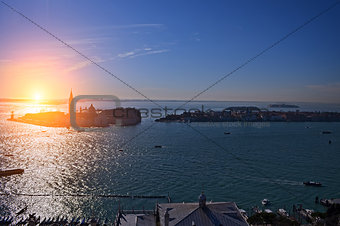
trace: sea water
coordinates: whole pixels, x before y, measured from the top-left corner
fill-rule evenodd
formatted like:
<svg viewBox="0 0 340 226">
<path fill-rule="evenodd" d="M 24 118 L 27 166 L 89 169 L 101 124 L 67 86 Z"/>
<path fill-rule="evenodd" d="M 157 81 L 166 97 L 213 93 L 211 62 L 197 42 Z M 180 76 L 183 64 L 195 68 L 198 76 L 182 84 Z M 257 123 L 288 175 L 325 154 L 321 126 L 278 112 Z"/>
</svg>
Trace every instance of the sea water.
<svg viewBox="0 0 340 226">
<path fill-rule="evenodd" d="M 234 201 L 239 207 L 248 211 L 252 206 L 261 206 L 261 200 L 265 198 L 271 200 L 272 205 L 268 207 L 274 211 L 280 208 L 291 209 L 293 204 L 302 204 L 306 208 L 324 211 L 323 207 L 314 203 L 315 197 L 324 198 L 340 198 L 340 123 L 301 122 L 297 123 L 282 122 L 260 123 L 156 123 L 153 118 L 145 118 L 140 125 L 125 127 L 112 126 L 92 132 L 79 132 L 65 128 L 50 128 L 8 121 L 12 109 L 19 115 L 39 107 L 25 104 L 1 103 L 0 108 L 0 169 L 21 168 L 25 169 L 24 174 L 0 178 L 0 215 L 13 215 L 27 205 L 26 213 L 34 213 L 42 217 L 72 216 L 97 217 L 113 219 L 117 209 L 153 209 L 156 203 L 167 202 L 167 199 L 147 199 L 101 197 L 97 195 L 169 195 L 172 202 L 197 202 L 198 195 L 204 191 L 209 201 Z M 266 107 L 268 103 L 240 102 L 192 102 L 188 107 L 221 109 L 231 106 L 253 106 Z M 330 111 L 340 111 L 339 105 L 325 105 L 300 103 L 301 110 Z M 151 103 L 140 101 L 122 102 L 122 106 L 130 106 L 149 109 L 155 106 Z M 307 180 L 321 181 L 323 187 L 307 187 L 301 183 Z M 161 106 L 175 108 L 184 103 L 174 102 L 160 102 Z M 61 106 L 44 106 L 45 109 L 67 110 L 67 105 Z M 107 103 L 97 103 L 96 107 L 103 108 L 108 107 Z M 325 130 L 333 132 L 330 134 L 321 134 Z M 76 194 L 81 194 L 87 196 L 72 196 Z M 163 148 L 154 148 L 160 144 Z M 30 195 L 48 195 L 46 196 L 28 196 Z"/>
</svg>

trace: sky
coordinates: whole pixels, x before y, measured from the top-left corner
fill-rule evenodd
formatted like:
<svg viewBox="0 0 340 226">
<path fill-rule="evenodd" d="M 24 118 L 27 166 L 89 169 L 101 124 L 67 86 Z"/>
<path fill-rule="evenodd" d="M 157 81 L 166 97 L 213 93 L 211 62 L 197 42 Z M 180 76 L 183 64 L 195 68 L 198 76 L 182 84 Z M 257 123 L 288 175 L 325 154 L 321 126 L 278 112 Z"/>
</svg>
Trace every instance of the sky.
<svg viewBox="0 0 340 226">
<path fill-rule="evenodd" d="M 57 37 L 119 78 L 115 78 L 28 21 L 0 2 L 0 98 L 25 98 L 60 99 L 67 98 L 72 87 L 74 95 L 115 95 L 121 99 L 145 99 L 127 84 L 151 99 L 166 100 L 188 100 L 296 28 L 334 3 L 334 0 L 249 0 L 219 1 L 177 0 L 149 1 L 103 0 L 99 1 L 79 0 L 72 1 L 62 0 L 36 0 L 32 1 L 16 0 L 0 0 L 10 5 Z M 250 63 L 199 96 L 196 100 L 297 102 L 313 102 L 340 103 L 340 3 L 337 6 Z"/>
</svg>

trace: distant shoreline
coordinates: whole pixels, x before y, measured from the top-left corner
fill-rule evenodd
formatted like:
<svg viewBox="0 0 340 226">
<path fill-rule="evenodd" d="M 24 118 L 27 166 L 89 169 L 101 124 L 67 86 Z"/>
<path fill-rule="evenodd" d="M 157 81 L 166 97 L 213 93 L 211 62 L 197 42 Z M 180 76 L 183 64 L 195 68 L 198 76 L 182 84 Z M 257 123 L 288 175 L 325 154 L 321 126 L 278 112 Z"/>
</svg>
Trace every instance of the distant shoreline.
<svg viewBox="0 0 340 226">
<path fill-rule="evenodd" d="M 297 110 L 284 112 L 285 111 L 273 111 L 263 110 L 257 107 L 249 106 L 240 106 L 238 107 L 232 107 L 226 108 L 222 111 L 215 111 L 211 110 L 207 111 L 201 111 L 197 110 L 193 112 L 184 112 L 180 114 L 169 114 L 164 117 L 154 120 L 157 122 L 340 122 L 340 112 L 321 112 L 313 111 L 315 112 L 301 111 Z"/>
<path fill-rule="evenodd" d="M 266 101 L 244 100 L 240 100 L 242 101 L 236 100 L 193 100 L 189 102 L 186 99 L 182 100 L 160 99 L 152 99 L 152 101 L 159 102 L 183 102 L 194 103 L 213 102 L 220 103 L 218 102 L 224 103 L 222 102 L 241 103 L 263 103 L 284 105 L 299 104 L 323 104 L 340 105 L 340 102 L 324 102 L 302 101 Z M 33 100 L 35 99 L 13 98 L 15 99 L 7 98 L 0 98 L 0 102 L 21 102 L 25 103 L 28 102 L 32 102 L 40 104 L 66 104 L 68 103 L 68 99 L 47 99 L 39 101 Z M 150 100 L 144 99 L 120 99 L 121 102 L 150 102 Z M 112 102 L 112 100 L 99 100 L 106 102 L 104 101 Z"/>
</svg>

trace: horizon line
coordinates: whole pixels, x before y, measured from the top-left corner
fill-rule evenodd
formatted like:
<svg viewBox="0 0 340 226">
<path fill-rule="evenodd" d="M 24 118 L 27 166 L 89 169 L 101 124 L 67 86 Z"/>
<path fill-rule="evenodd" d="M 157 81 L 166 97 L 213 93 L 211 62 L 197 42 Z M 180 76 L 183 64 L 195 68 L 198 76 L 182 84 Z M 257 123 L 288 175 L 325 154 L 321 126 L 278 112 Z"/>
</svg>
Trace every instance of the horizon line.
<svg viewBox="0 0 340 226">
<path fill-rule="evenodd" d="M 269 102 L 282 104 L 283 103 L 306 103 L 325 104 L 340 104 L 340 102 L 330 102 L 310 101 L 277 101 L 271 100 L 273 101 L 261 100 L 195 100 L 191 102 L 254 102 L 269 103 Z M 38 103 L 55 102 L 67 102 L 69 98 L 67 98 L 45 99 L 37 100 L 30 98 L 0 98 L 0 102 L 34 102 Z M 187 101 L 186 99 L 180 100 L 182 99 L 152 99 L 153 101 L 168 102 L 183 102 Z M 120 101 L 131 101 L 146 102 L 150 102 L 149 100 L 143 99 L 120 99 Z M 101 100 L 104 101 L 110 101 L 108 100 Z"/>
</svg>

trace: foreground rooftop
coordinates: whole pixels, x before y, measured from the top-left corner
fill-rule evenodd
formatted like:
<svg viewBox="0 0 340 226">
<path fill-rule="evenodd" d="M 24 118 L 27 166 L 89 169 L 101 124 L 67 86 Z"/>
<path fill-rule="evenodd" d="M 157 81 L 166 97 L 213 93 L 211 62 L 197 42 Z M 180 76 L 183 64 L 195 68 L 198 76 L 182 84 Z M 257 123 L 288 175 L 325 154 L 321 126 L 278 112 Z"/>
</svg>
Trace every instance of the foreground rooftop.
<svg viewBox="0 0 340 226">
<path fill-rule="evenodd" d="M 242 215 L 236 204 L 233 202 L 214 202 L 206 203 L 206 196 L 202 193 L 199 198 L 199 203 L 164 203 L 156 205 L 155 211 L 141 212 L 126 212 L 120 211 L 117 216 L 116 225 L 127 226 L 142 226 L 146 225 L 151 226 L 155 225 L 166 226 L 183 226 L 185 225 L 194 226 L 248 226 L 248 224 Z"/>
</svg>

